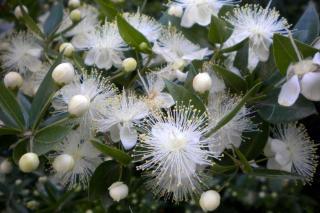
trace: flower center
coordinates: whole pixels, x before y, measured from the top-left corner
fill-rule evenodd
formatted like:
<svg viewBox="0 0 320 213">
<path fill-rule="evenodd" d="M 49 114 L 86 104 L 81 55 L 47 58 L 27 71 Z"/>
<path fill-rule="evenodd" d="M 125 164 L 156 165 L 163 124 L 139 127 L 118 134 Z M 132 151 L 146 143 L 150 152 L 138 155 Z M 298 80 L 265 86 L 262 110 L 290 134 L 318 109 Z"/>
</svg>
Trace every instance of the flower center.
<svg viewBox="0 0 320 213">
<path fill-rule="evenodd" d="M 187 141 L 187 140 L 183 134 L 179 133 L 171 133 L 173 134 L 169 136 L 169 140 L 168 141 L 165 145 L 168 150 L 173 152 L 177 151 L 181 151 L 182 150 L 186 147 Z"/>
</svg>

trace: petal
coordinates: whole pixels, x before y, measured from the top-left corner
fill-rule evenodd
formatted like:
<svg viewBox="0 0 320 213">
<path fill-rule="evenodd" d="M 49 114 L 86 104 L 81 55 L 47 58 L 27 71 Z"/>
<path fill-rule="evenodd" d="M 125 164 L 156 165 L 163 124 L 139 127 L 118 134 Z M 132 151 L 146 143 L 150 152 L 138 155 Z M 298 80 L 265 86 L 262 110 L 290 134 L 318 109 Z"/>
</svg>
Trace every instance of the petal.
<svg viewBox="0 0 320 213">
<path fill-rule="evenodd" d="M 110 136 L 112 141 L 115 142 L 119 142 L 120 140 L 120 131 L 118 125 L 114 125 L 112 126 L 111 126 L 109 130 L 110 132 Z"/>
<path fill-rule="evenodd" d="M 195 22 L 195 20 L 193 18 L 197 12 L 197 8 L 193 6 L 186 8 L 181 20 L 181 26 L 188 28 L 190 28 Z"/>
<path fill-rule="evenodd" d="M 107 70 L 111 68 L 112 67 L 112 63 L 110 55 L 108 50 L 104 49 L 97 52 L 95 63 L 96 64 L 98 68 L 103 69 L 107 69 Z"/>
<path fill-rule="evenodd" d="M 208 50 L 208 48 L 204 48 L 202 49 L 201 49 L 197 51 L 191 53 L 187 55 L 185 55 L 181 58 L 184 60 L 190 61 L 197 60 L 201 60 L 205 57 L 213 53 L 211 52 L 213 51 Z"/>
<path fill-rule="evenodd" d="M 81 50 L 89 48 L 91 48 L 92 44 L 91 46 L 91 39 L 90 39 L 88 34 L 86 33 L 82 34 L 79 34 L 73 37 L 72 41 L 71 42 L 76 49 L 81 49 Z"/>
<path fill-rule="evenodd" d="M 188 72 L 184 73 L 179 70 L 177 70 L 175 71 L 176 77 L 180 82 L 185 82 L 187 78 Z"/>
<path fill-rule="evenodd" d="M 318 51 L 318 54 L 317 52 L 313 58 L 313 63 L 316 64 L 320 65 L 320 54 Z"/>
<path fill-rule="evenodd" d="M 271 139 L 270 142 L 270 148 L 273 154 L 274 153 L 285 152 L 287 149 L 287 145 L 283 142 L 281 140 L 275 139 Z"/>
<path fill-rule="evenodd" d="M 297 75 L 295 75 L 289 79 L 282 87 L 278 98 L 278 103 L 283 106 L 289 107 L 293 105 L 296 101 L 298 98 L 300 93 L 300 89 L 299 80 Z"/>
<path fill-rule="evenodd" d="M 160 93 L 159 95 L 155 97 L 155 101 L 161 109 L 162 108 L 168 108 L 174 105 L 175 103 L 174 99 L 173 98 L 170 94 L 166 93 Z"/>
<path fill-rule="evenodd" d="M 32 72 L 37 72 L 41 70 L 42 65 L 41 61 L 37 58 L 33 56 L 29 55 L 26 55 L 25 58 L 25 66 Z"/>
<path fill-rule="evenodd" d="M 271 144 L 273 139 L 269 138 L 268 141 L 265 146 L 263 151 L 265 156 L 269 158 L 273 157 L 274 155 L 274 153 L 272 149 L 271 148 Z"/>
<path fill-rule="evenodd" d="M 95 50 L 91 49 L 87 54 L 85 58 L 85 64 L 91 66 L 95 63 L 95 61 L 96 55 L 97 55 Z"/>
<path fill-rule="evenodd" d="M 279 165 L 284 166 L 288 164 L 291 160 L 291 155 L 289 151 L 285 151 L 287 152 L 280 152 L 276 154 L 274 159 L 276 160 Z"/>
<path fill-rule="evenodd" d="M 195 22 L 202 26 L 206 26 L 210 24 L 211 20 L 211 15 L 212 13 L 211 8 L 207 7 L 210 5 L 205 4 L 201 4 L 197 6 L 197 11 L 196 11 L 194 19 L 195 19 Z"/>
<path fill-rule="evenodd" d="M 301 84 L 301 93 L 308 99 L 312 101 L 320 101 L 320 73 L 318 72 L 309 72 L 302 77 Z"/>
<path fill-rule="evenodd" d="M 277 170 L 281 170 L 282 167 L 277 162 L 274 158 L 270 158 L 267 162 L 267 168 L 270 169 Z"/>
<path fill-rule="evenodd" d="M 120 137 L 122 144 L 126 150 L 132 149 L 136 144 L 137 142 L 138 136 L 137 131 L 132 127 L 130 127 L 126 125 L 122 127 L 120 127 Z"/>
</svg>

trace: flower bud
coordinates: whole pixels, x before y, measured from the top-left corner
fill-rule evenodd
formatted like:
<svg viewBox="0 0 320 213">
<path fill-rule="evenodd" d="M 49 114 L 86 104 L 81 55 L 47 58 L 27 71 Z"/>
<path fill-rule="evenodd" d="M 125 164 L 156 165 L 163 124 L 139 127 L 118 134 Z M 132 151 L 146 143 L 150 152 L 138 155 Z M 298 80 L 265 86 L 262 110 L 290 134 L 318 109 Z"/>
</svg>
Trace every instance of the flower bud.
<svg viewBox="0 0 320 213">
<path fill-rule="evenodd" d="M 219 193 L 213 190 L 208 190 L 210 191 L 203 192 L 200 198 L 200 199 L 199 203 L 204 212 L 210 211 L 212 211 L 214 210 L 219 206 L 220 202 L 220 197 Z"/>
<path fill-rule="evenodd" d="M 38 202 L 34 200 L 30 200 L 32 201 L 28 201 L 26 204 L 26 207 L 31 210 L 36 210 L 39 206 L 39 202 Z"/>
<path fill-rule="evenodd" d="M 12 170 L 12 163 L 7 159 L 6 159 L 2 161 L 0 165 L 0 173 L 5 174 L 9 174 Z"/>
<path fill-rule="evenodd" d="M 68 111 L 72 116 L 79 117 L 86 113 L 88 110 L 90 105 L 90 101 L 89 98 L 83 95 L 76 95 L 72 97 L 68 105 Z"/>
<path fill-rule="evenodd" d="M 71 83 L 73 81 L 74 77 L 75 74 L 73 65 L 72 64 L 67 62 L 68 63 L 62 63 L 55 67 L 55 68 L 52 73 L 52 77 L 56 84 L 57 83 L 58 85 L 62 85 Z"/>
<path fill-rule="evenodd" d="M 301 92 L 308 100 L 315 101 L 320 101 L 320 72 L 311 72 L 304 75 L 303 76 L 301 80 Z"/>
<path fill-rule="evenodd" d="M 146 50 L 150 49 L 149 48 L 147 43 L 145 42 L 143 42 L 139 44 L 139 49 L 143 51 Z"/>
<path fill-rule="evenodd" d="M 14 14 L 17 19 L 18 19 L 22 17 L 23 17 L 23 13 L 20 7 L 20 5 L 16 6 L 16 7 L 14 11 Z M 24 10 L 27 14 L 28 12 L 28 10 L 26 6 L 25 5 L 21 5 L 21 6 Z"/>
<path fill-rule="evenodd" d="M 108 188 L 109 190 L 109 194 L 110 196 L 113 200 L 118 202 L 123 199 L 127 197 L 128 193 L 128 186 L 122 182 L 115 182 Z"/>
<path fill-rule="evenodd" d="M 68 3 L 68 7 L 73 8 L 78 8 L 80 5 L 80 0 L 69 0 Z"/>
<path fill-rule="evenodd" d="M 71 43 L 65 42 L 67 43 L 62 43 L 59 48 L 59 51 L 60 53 L 63 52 L 63 55 L 67 57 L 73 56 L 72 55 L 74 51 L 74 47 Z"/>
<path fill-rule="evenodd" d="M 137 66 L 137 61 L 133 58 L 126 58 L 122 63 L 122 64 L 124 71 L 129 72 L 131 72 L 135 70 Z"/>
<path fill-rule="evenodd" d="M 53 164 L 53 168 L 58 172 L 60 172 L 64 173 L 69 171 L 72 170 L 75 164 L 75 162 L 72 156 L 67 154 L 63 154 L 58 156 L 54 159 L 52 166 Z"/>
<path fill-rule="evenodd" d="M 39 159 L 37 154 L 29 152 L 23 155 L 22 156 L 19 161 L 19 166 L 20 170 L 26 173 L 29 173 L 37 169 L 39 165 Z"/>
<path fill-rule="evenodd" d="M 81 19 L 81 11 L 79 9 L 75 9 L 73 10 L 72 10 L 69 16 L 73 23 L 74 22 L 79 22 Z"/>
<path fill-rule="evenodd" d="M 181 6 L 175 5 L 173 5 L 169 7 L 168 12 L 169 15 L 177 17 L 181 17 L 183 12 L 183 8 Z"/>
<path fill-rule="evenodd" d="M 200 73 L 195 76 L 193 80 L 193 88 L 196 92 L 203 93 L 207 91 L 211 88 L 212 84 L 212 82 L 211 78 L 208 73 L 204 72 L 205 73 Z"/>
<path fill-rule="evenodd" d="M 23 79 L 19 73 L 15 72 L 10 72 L 6 74 L 4 78 L 4 84 L 6 88 L 13 90 L 20 88 L 23 84 Z"/>
</svg>

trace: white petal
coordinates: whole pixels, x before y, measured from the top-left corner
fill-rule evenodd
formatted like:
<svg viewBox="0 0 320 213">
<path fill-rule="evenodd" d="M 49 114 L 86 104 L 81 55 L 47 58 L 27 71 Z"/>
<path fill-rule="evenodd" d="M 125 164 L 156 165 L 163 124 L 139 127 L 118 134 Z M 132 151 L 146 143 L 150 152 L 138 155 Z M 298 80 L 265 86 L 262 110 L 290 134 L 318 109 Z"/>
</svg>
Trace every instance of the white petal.
<svg viewBox="0 0 320 213">
<path fill-rule="evenodd" d="M 103 69 L 103 68 L 108 70 L 109 69 L 112 67 L 112 63 L 111 58 L 108 51 L 104 49 L 102 51 L 101 49 L 97 55 L 96 54 L 96 59 L 95 64 L 96 64 L 98 68 Z"/>
<path fill-rule="evenodd" d="M 291 155 L 289 151 L 285 151 L 287 152 L 282 152 L 278 153 L 275 155 L 275 159 L 279 165 L 284 166 L 288 164 L 291 160 Z"/>
<path fill-rule="evenodd" d="M 198 60 L 202 60 L 205 57 L 213 53 L 211 52 L 213 51 L 208 50 L 208 48 L 204 48 L 197 51 L 190 53 L 192 54 L 185 55 L 181 58 L 188 61 Z"/>
<path fill-rule="evenodd" d="M 210 24 L 211 20 L 211 14 L 212 12 L 210 8 L 208 6 L 210 5 L 205 4 L 201 4 L 197 6 L 197 10 L 194 18 L 196 23 L 197 23 L 202 26 L 206 26 Z"/>
<path fill-rule="evenodd" d="M 25 66 L 32 72 L 37 72 L 41 70 L 42 65 L 41 61 L 37 58 L 33 56 L 30 55 L 26 55 L 25 62 Z"/>
<path fill-rule="evenodd" d="M 320 65 L 320 54 L 318 51 L 318 54 L 317 52 L 313 58 L 313 63 L 316 64 Z"/>
<path fill-rule="evenodd" d="M 300 93 L 300 89 L 299 80 L 297 75 L 295 75 L 289 79 L 282 87 L 278 98 L 278 102 L 280 105 L 289 107 L 291 106 L 295 103 L 298 98 Z"/>
<path fill-rule="evenodd" d="M 312 101 L 320 101 L 320 73 L 318 72 L 309 72 L 302 77 L 301 84 L 301 93 L 308 99 Z"/>
<path fill-rule="evenodd" d="M 85 58 L 85 64 L 90 66 L 93 65 L 94 65 L 96 56 L 96 51 L 92 49 L 90 49 Z"/>
<path fill-rule="evenodd" d="M 110 136 L 112 141 L 115 142 L 119 142 L 120 140 L 120 131 L 118 125 L 114 125 L 112 126 L 111 126 L 109 130 L 110 132 Z"/>
<path fill-rule="evenodd" d="M 120 137 L 122 144 L 126 150 L 132 149 L 136 144 L 137 142 L 138 136 L 137 131 L 132 127 L 130 127 L 126 125 L 122 127 L 120 127 Z"/>
<path fill-rule="evenodd" d="M 188 72 L 184 73 L 179 70 L 177 70 L 175 71 L 176 77 L 180 82 L 185 82 L 187 78 Z"/>
<path fill-rule="evenodd" d="M 274 155 L 274 153 L 271 148 L 271 144 L 273 139 L 269 138 L 267 144 L 265 146 L 263 151 L 265 156 L 269 158 L 273 157 Z"/>
<path fill-rule="evenodd" d="M 75 48 L 80 49 L 86 49 L 91 47 L 91 40 L 88 35 L 89 34 L 79 34 L 75 36 L 74 36 L 72 40 L 72 43 Z"/>
<path fill-rule="evenodd" d="M 187 7 L 182 17 L 181 22 L 181 26 L 188 28 L 190 28 L 195 22 L 195 20 L 193 18 L 197 12 L 197 8 L 193 6 L 189 7 Z"/>
<path fill-rule="evenodd" d="M 270 148 L 272 153 L 274 153 L 285 152 L 287 149 L 287 145 L 283 142 L 280 140 L 276 139 L 272 139 L 268 141 L 270 141 Z"/>
<path fill-rule="evenodd" d="M 159 95 L 155 97 L 155 100 L 158 105 L 159 103 L 159 107 L 162 108 L 168 108 L 174 105 L 175 103 L 174 99 L 173 98 L 170 94 L 166 93 L 160 93 Z"/>
<path fill-rule="evenodd" d="M 278 164 L 277 161 L 276 162 L 274 158 L 270 158 L 267 162 L 267 168 L 270 169 L 277 170 L 281 170 L 282 166 L 281 168 L 281 165 Z"/>
</svg>

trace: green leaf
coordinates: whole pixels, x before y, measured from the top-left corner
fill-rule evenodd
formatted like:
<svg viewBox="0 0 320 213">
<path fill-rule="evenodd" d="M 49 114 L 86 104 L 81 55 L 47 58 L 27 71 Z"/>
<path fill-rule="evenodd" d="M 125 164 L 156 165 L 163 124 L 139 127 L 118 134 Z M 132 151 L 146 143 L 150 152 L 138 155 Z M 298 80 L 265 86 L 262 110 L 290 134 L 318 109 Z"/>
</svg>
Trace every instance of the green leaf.
<svg viewBox="0 0 320 213">
<path fill-rule="evenodd" d="M 21 129 L 23 129 L 25 124 L 24 117 L 18 102 L 12 92 L 5 87 L 3 83 L 4 82 L 0 82 L 0 108 L 2 112 L 0 117 L 4 117 L 3 122 L 9 127 L 15 127 Z"/>
<path fill-rule="evenodd" d="M 259 177 L 272 178 L 290 179 L 297 180 L 302 180 L 305 178 L 299 175 L 283 171 L 276 170 L 264 169 L 259 168 L 255 168 L 250 174 L 250 175 Z"/>
<path fill-rule="evenodd" d="M 33 152 L 40 156 L 45 154 L 49 152 L 50 151 L 54 150 L 54 146 L 52 144 L 42 143 L 37 142 L 39 141 L 34 141 L 33 148 Z"/>
<path fill-rule="evenodd" d="M 242 165 L 241 166 L 241 170 L 242 168 L 243 172 L 247 173 L 251 173 L 253 171 L 247 159 L 244 155 L 240 150 L 240 149 L 234 147 L 235 152 L 239 159 Z"/>
<path fill-rule="evenodd" d="M 212 170 L 214 175 L 218 175 L 223 174 L 228 172 L 233 171 L 237 168 L 235 165 L 220 165 L 216 163 L 214 163 L 212 167 Z"/>
<path fill-rule="evenodd" d="M 131 161 L 132 160 L 131 157 L 124 152 L 116 148 L 106 145 L 95 139 L 92 139 L 91 142 L 95 148 L 96 148 L 104 154 L 113 158 L 119 162 L 124 165 L 128 165 Z"/>
<path fill-rule="evenodd" d="M 34 21 L 24 9 L 20 4 L 20 8 L 22 12 L 23 16 L 21 19 L 27 27 L 30 30 L 42 38 L 46 37 L 44 35 L 38 26 Z"/>
<path fill-rule="evenodd" d="M 248 70 L 248 66 L 249 48 L 249 42 L 244 42 L 244 43 L 241 48 L 240 48 L 236 54 L 234 62 L 234 66 L 238 68 L 242 72 L 246 72 Z"/>
<path fill-rule="evenodd" d="M 227 87 L 231 89 L 234 92 L 245 92 L 247 89 L 247 84 L 245 80 L 241 77 L 226 69 L 225 68 L 218 65 L 213 65 L 213 70 L 218 73 L 218 75 L 222 77 Z"/>
<path fill-rule="evenodd" d="M 268 94 L 267 98 L 257 104 L 257 110 L 259 114 L 264 120 L 274 124 L 290 122 L 299 120 L 313 114 L 317 114 L 317 111 L 314 104 L 310 101 L 309 101 L 302 96 L 300 95 L 299 99 L 297 100 L 293 106 L 289 107 L 285 107 L 278 104 L 278 96 L 280 92 L 280 89 L 275 89 L 277 90 L 274 90 Z"/>
<path fill-rule="evenodd" d="M 94 200 L 100 198 L 101 195 L 106 196 L 108 189 L 112 184 L 113 183 L 119 180 L 119 178 L 121 171 L 120 165 L 113 161 L 106 161 L 99 165 L 96 169 L 91 178 L 89 185 L 89 198 L 90 200 Z"/>
<path fill-rule="evenodd" d="M 257 127 L 258 128 L 254 131 L 247 132 L 243 133 L 243 136 L 244 140 L 241 144 L 240 148 L 239 148 L 241 152 L 245 155 L 248 160 L 252 160 L 259 156 L 264 148 L 268 140 L 270 131 L 269 125 L 268 123 L 263 121 L 259 116 L 255 116 L 252 120 L 255 125 L 256 123 Z"/>
<path fill-rule="evenodd" d="M 180 85 L 178 85 L 170 81 L 165 80 L 166 87 L 169 92 L 172 96 L 176 102 L 187 104 L 189 103 L 195 107 L 195 109 L 200 110 L 200 112 L 206 112 L 206 108 L 201 99 L 199 98 L 191 92 L 184 87 Z"/>
<path fill-rule="evenodd" d="M 242 108 L 251 97 L 257 92 L 261 85 L 261 83 L 258 83 L 249 90 L 246 94 L 232 110 L 220 120 L 216 126 L 211 130 L 209 132 L 207 135 L 209 136 L 216 132 L 231 120 Z"/>
<path fill-rule="evenodd" d="M 231 35 L 233 30 L 230 28 L 232 27 L 230 24 L 223 20 L 215 16 L 212 16 L 211 23 L 209 27 L 209 31 L 208 36 L 209 41 L 214 44 L 216 43 L 223 44 Z"/>
<path fill-rule="evenodd" d="M 58 64 L 60 64 L 62 58 L 62 54 L 61 53 L 46 75 L 39 88 L 33 100 L 30 112 L 30 116 L 29 125 L 32 126 L 32 129 L 35 129 L 38 125 L 40 121 L 47 109 L 50 104 L 51 99 L 56 91 L 60 88 L 59 87 L 53 80 L 51 75 L 54 69 Z"/>
<path fill-rule="evenodd" d="M 17 144 L 13 149 L 13 153 L 12 155 L 14 162 L 18 165 L 20 157 L 24 154 L 27 153 L 27 140 L 20 140 L 21 141 L 17 142 Z"/>
<path fill-rule="evenodd" d="M 310 44 L 316 39 L 320 32 L 320 22 L 319 15 L 317 11 L 316 6 L 314 2 L 310 1 L 308 6 L 303 15 L 302 15 L 297 23 L 294 28 L 296 30 L 294 33 L 294 37 L 299 40 L 306 43 Z"/>
<path fill-rule="evenodd" d="M 219 51 L 222 53 L 228 53 L 232 52 L 237 51 L 242 48 L 246 45 L 248 44 L 249 39 L 247 38 L 238 43 L 230 47 L 228 47 Z"/>
<path fill-rule="evenodd" d="M 5 127 L 0 127 L 0 136 L 3 135 L 15 135 L 21 133 L 21 131 L 17 129 Z"/>
<path fill-rule="evenodd" d="M 290 64 L 299 61 L 298 57 L 291 42 L 289 38 L 278 34 L 275 34 L 273 38 L 273 53 L 275 58 L 275 62 L 282 75 L 285 75 Z M 306 58 L 311 57 L 319 51 L 313 47 L 295 40 L 295 42 L 303 58 Z"/>
<path fill-rule="evenodd" d="M 64 137 L 68 135 L 68 134 L 71 130 L 71 128 L 64 126 L 58 125 L 54 125 L 52 126 L 46 127 L 38 131 L 35 136 L 34 140 L 39 143 L 49 144 L 61 141 Z"/>
<path fill-rule="evenodd" d="M 45 21 L 43 26 L 44 34 L 47 36 L 55 32 L 58 28 L 63 18 L 63 6 L 60 1 L 59 3 L 55 4 L 52 8 L 48 17 Z"/>
<path fill-rule="evenodd" d="M 104 0 L 95 0 L 95 1 L 100 7 L 102 13 L 106 18 L 107 16 L 107 20 L 110 21 L 114 20 L 118 13 L 116 9 L 112 3 L 108 1 Z"/>
<path fill-rule="evenodd" d="M 18 92 L 17 96 L 17 100 L 19 104 L 23 114 L 25 122 L 25 126 L 27 127 L 29 126 L 28 121 L 29 123 L 29 113 L 31 108 L 31 104 L 27 97 L 21 92 Z"/>
<path fill-rule="evenodd" d="M 144 35 L 137 30 L 128 23 L 121 15 L 117 15 L 117 23 L 120 35 L 127 44 L 134 48 L 138 51 L 149 54 L 152 53 L 151 46 L 149 42 Z"/>
<path fill-rule="evenodd" d="M 188 89 L 189 90 L 193 91 L 193 81 L 194 77 L 198 74 L 198 72 L 192 63 L 191 65 L 190 63 L 187 76 L 186 80 L 184 84 L 184 87 Z"/>
</svg>

